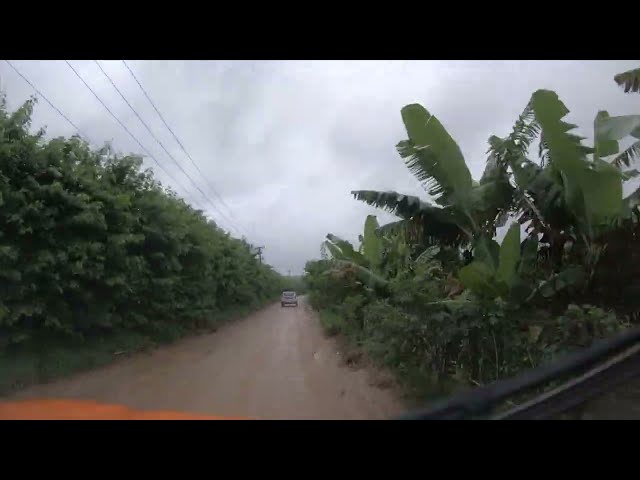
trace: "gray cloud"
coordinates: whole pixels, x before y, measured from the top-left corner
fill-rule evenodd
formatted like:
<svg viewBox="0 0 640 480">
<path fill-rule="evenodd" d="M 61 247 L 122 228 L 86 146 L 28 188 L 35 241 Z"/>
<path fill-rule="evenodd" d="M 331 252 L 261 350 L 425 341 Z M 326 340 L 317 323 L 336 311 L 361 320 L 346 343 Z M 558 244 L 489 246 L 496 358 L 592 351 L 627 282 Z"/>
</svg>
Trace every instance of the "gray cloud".
<svg viewBox="0 0 640 480">
<path fill-rule="evenodd" d="M 319 257 L 319 246 L 328 231 L 355 242 L 368 213 L 377 214 L 381 222 L 391 221 L 392 217 L 353 200 L 349 191 L 362 188 L 398 191 L 426 196 L 395 151 L 395 144 L 405 137 L 399 111 L 407 103 L 420 102 L 440 119 L 462 149 L 475 179 L 482 174 L 489 135 L 505 136 L 535 89 L 554 89 L 571 110 L 569 120 L 580 126 L 580 133 L 590 139 L 593 119 L 598 109 L 607 109 L 613 116 L 640 112 L 640 96 L 625 95 L 611 80 L 615 73 L 640 66 L 640 61 L 362 61 L 297 61 L 275 62 L 230 61 L 130 61 L 130 65 L 184 145 L 233 212 L 232 220 L 253 244 L 265 245 L 265 259 L 282 272 L 300 273 L 307 259 Z M 140 147 L 127 135 L 62 61 L 15 61 L 15 65 L 88 135 L 96 146 L 110 139 L 117 151 L 140 153 Z M 204 200 L 148 133 L 92 61 L 72 61 L 80 74 L 157 160 L 190 191 L 176 190 L 190 202 L 195 202 L 227 229 L 230 224 Z M 169 151 L 216 204 L 216 198 L 177 145 L 120 61 L 103 61 L 102 66 Z M 34 92 L 4 63 L 0 64 L 0 77 L 11 108 L 17 107 Z M 75 132 L 42 100 L 34 113 L 34 129 L 46 125 L 50 136 L 69 135 Z M 144 160 L 164 183 L 174 184 L 150 159 Z"/>
</svg>

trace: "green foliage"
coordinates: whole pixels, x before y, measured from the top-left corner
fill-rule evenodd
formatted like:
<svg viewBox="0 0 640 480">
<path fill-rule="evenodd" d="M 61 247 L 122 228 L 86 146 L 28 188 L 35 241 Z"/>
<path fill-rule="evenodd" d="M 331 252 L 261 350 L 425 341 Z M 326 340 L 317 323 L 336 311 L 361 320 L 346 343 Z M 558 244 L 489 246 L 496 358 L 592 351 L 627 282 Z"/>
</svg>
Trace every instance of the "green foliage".
<svg viewBox="0 0 640 480">
<path fill-rule="evenodd" d="M 322 323 L 333 333 L 341 333 L 365 347 L 372 356 L 391 368 L 419 395 L 444 393 L 457 388 L 488 383 L 550 361 L 560 355 L 627 328 L 628 323 L 607 307 L 613 306 L 624 315 L 640 309 L 637 258 L 640 218 L 640 189 L 623 199 L 623 182 L 638 176 L 637 169 L 624 170 L 638 155 L 638 141 L 622 153 L 618 142 L 629 137 L 640 139 L 640 116 L 613 117 L 601 110 L 594 121 L 594 146 L 585 146 L 565 118 L 569 111 L 553 91 L 537 90 L 505 139 L 492 135 L 485 170 L 478 183 L 472 179 L 460 149 L 437 118 L 420 105 L 411 104 L 402 109 L 402 118 L 409 138 L 398 143 L 398 151 L 408 167 L 433 199 L 434 203 L 393 192 L 353 190 L 354 198 L 397 215 L 401 220 L 379 227 L 368 217 L 358 257 L 350 256 L 352 249 L 329 247 L 334 260 L 307 263 L 306 275 L 313 307 L 331 312 Z M 384 289 L 367 282 L 356 267 L 369 269 L 385 278 Z M 500 246 L 494 239 L 497 229 L 505 225 L 510 216 L 514 220 Z M 539 162 L 528 158 L 530 146 L 539 139 Z M 615 81 L 632 82 L 628 72 Z M 336 270 L 339 261 L 351 261 Z M 527 235 L 520 240 L 523 225 Z"/>
<path fill-rule="evenodd" d="M 402 116 L 409 139 L 398 142 L 397 149 L 409 169 L 426 189 L 428 194 L 435 198 L 436 205 L 425 202 L 416 197 L 399 194 L 395 192 L 379 192 L 367 190 L 351 191 L 355 198 L 398 215 L 403 220 L 397 223 L 408 236 L 424 247 L 436 244 L 454 246 L 465 245 L 479 235 L 486 233 L 495 234 L 493 222 L 498 214 L 507 208 L 512 196 L 512 189 L 504 165 L 496 160 L 489 162 L 479 183 L 473 181 L 460 149 L 441 123 L 421 105 L 414 104 L 403 107 Z"/>
<path fill-rule="evenodd" d="M 640 93 L 640 68 L 617 74 L 614 78 L 614 80 L 620 87 L 624 88 L 625 93 L 632 92 L 636 93 Z"/>
<path fill-rule="evenodd" d="M 396 146 L 401 157 L 405 159 L 408 168 L 425 187 L 431 196 L 436 197 L 436 201 L 443 206 L 454 203 L 465 204 L 469 197 L 472 186 L 472 179 L 461 151 L 456 143 L 436 117 L 432 115 L 423 107 L 417 104 L 406 105 L 402 110 L 402 118 L 409 138 Z"/>
<path fill-rule="evenodd" d="M 405 195 L 394 192 L 381 192 L 366 190 L 351 191 L 355 199 L 397 215 L 402 220 L 380 228 L 381 231 L 403 232 L 410 238 L 425 246 L 435 244 L 458 245 L 463 244 L 468 237 L 464 230 L 459 227 L 456 217 L 461 215 L 451 207 L 441 208 L 421 200 L 417 197 Z"/>
<path fill-rule="evenodd" d="M 458 271 L 459 278 L 465 287 L 482 297 L 508 299 L 512 288 L 516 283 L 517 268 L 520 260 L 520 228 L 519 224 L 512 224 L 501 246 L 491 239 L 485 236 L 480 237 L 476 243 L 474 250 L 475 260 Z"/>
<path fill-rule="evenodd" d="M 550 354 L 555 355 L 590 346 L 594 341 L 608 337 L 621 331 L 628 327 L 628 323 L 615 317 L 615 313 L 588 304 L 582 305 L 569 304 L 563 315 L 556 318 L 551 322 L 539 325 L 532 335 L 532 342 L 547 350 Z"/>
<path fill-rule="evenodd" d="M 555 296 L 559 292 L 568 288 L 579 288 L 585 283 L 585 269 L 579 265 L 569 267 L 554 274 L 549 278 L 541 282 L 536 291 L 540 293 L 543 297 L 548 298 Z"/>
<path fill-rule="evenodd" d="M 28 130 L 34 101 L 30 101 L 11 114 L 0 105 L 0 318 L 0 350 L 58 339 L 92 339 L 123 332 L 137 332 L 174 338 L 190 330 L 209 325 L 212 318 L 237 307 L 256 305 L 280 293 L 282 278 L 269 267 L 258 262 L 245 241 L 232 238 L 204 216 L 157 182 L 150 171 L 141 170 L 142 161 L 139 157 L 114 155 L 107 147 L 96 152 L 78 138 L 44 140 L 42 131 L 32 135 Z"/>
<path fill-rule="evenodd" d="M 327 309 L 325 310 L 320 310 L 319 315 L 320 319 L 320 323 L 325 333 L 329 336 L 334 336 L 341 333 L 344 327 L 344 321 L 339 314 L 332 310 Z"/>
<path fill-rule="evenodd" d="M 376 217 L 372 215 L 368 215 L 365 224 L 362 245 L 363 254 L 367 262 L 372 268 L 379 269 L 382 264 L 383 258 L 383 239 L 376 233 L 379 227 Z"/>
<path fill-rule="evenodd" d="M 378 224 L 375 216 L 369 215 L 365 223 L 364 235 L 360 236 L 362 244 L 358 250 L 354 249 L 353 245 L 347 241 L 343 240 L 332 234 L 328 234 L 323 246 L 329 252 L 334 268 L 325 273 L 341 276 L 349 272 L 355 273 L 361 281 L 373 287 L 384 287 L 387 282 L 383 274 L 382 268 L 384 240 L 377 232 Z"/>
</svg>

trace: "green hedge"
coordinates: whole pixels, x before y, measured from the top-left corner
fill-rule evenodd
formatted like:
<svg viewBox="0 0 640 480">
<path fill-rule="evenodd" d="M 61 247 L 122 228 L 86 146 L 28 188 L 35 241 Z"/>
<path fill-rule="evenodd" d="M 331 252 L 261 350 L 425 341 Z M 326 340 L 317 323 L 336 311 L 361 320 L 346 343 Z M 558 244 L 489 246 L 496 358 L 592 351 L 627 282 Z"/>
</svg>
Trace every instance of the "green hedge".
<svg viewBox="0 0 640 480">
<path fill-rule="evenodd" d="M 211 319 L 234 308 L 256 306 L 279 294 L 283 278 L 268 266 L 258 262 L 245 241 L 232 238 L 204 216 L 154 179 L 151 170 L 142 170 L 140 157 L 116 155 L 108 148 L 95 151 L 78 138 L 45 140 L 43 131 L 32 134 L 29 129 L 34 100 L 29 101 L 14 112 L 8 112 L 2 99 L 0 114 L 0 353 L 33 345 L 44 345 L 64 339 L 87 340 L 124 332 L 167 335 L 206 326 Z"/>
</svg>

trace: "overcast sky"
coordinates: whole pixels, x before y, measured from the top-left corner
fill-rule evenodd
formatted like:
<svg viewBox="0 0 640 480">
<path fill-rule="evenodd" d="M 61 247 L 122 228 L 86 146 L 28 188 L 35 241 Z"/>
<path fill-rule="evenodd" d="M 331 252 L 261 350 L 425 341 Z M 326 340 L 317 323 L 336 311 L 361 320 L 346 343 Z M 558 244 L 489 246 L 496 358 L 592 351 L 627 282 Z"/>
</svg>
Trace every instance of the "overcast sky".
<svg viewBox="0 0 640 480">
<path fill-rule="evenodd" d="M 535 89 L 554 89 L 571 111 L 569 120 L 581 126 L 579 133 L 591 139 L 594 115 L 601 108 L 613 115 L 640 113 L 640 96 L 625 94 L 611 79 L 616 73 L 640 66 L 640 61 L 172 61 L 127 61 L 130 67 L 208 180 L 204 180 L 191 164 L 120 60 L 100 63 L 164 146 L 252 244 L 265 246 L 264 259 L 283 273 L 301 274 L 306 260 L 319 257 L 319 247 L 328 231 L 356 243 L 367 213 L 375 213 L 383 224 L 393 218 L 352 199 L 351 189 L 392 190 L 427 197 L 394 149 L 397 142 L 406 138 L 399 110 L 408 103 L 419 102 L 438 117 L 459 144 L 475 179 L 483 170 L 489 135 L 506 136 Z M 63 61 L 13 61 L 15 66 L 98 146 L 109 140 L 120 153 L 142 153 L 140 148 L 103 107 Z M 179 194 L 215 218 L 221 226 L 238 236 L 227 220 L 206 201 L 157 144 L 93 61 L 70 61 L 84 79 L 157 160 L 189 191 L 182 190 L 147 158 L 145 164 L 152 167 L 163 183 L 174 185 Z M 0 89 L 5 90 L 10 108 L 15 108 L 34 92 L 5 62 L 0 62 Z M 34 113 L 33 128 L 46 126 L 48 136 L 71 135 L 76 131 L 41 99 Z M 211 184 L 230 210 L 219 204 Z"/>
</svg>

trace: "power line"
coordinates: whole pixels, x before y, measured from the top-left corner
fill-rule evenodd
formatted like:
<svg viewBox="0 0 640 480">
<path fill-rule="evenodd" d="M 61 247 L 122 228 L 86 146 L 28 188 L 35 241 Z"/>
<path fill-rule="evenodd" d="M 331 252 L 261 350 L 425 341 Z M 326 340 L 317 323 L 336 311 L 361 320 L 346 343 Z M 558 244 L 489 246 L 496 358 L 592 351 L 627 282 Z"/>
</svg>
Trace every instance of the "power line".
<svg viewBox="0 0 640 480">
<path fill-rule="evenodd" d="M 201 189 L 188 173 L 165 147 L 162 143 L 154 134 L 150 128 L 127 99 L 97 60 L 94 61 L 103 74 L 140 121 L 153 138 L 160 146 L 182 172 L 216 211 L 228 222 L 238 235 L 242 236 L 240 232 L 235 227 L 230 219 L 220 210 L 217 207 Z"/>
<path fill-rule="evenodd" d="M 218 199 L 233 217 L 233 213 L 226 203 L 218 193 L 215 188 L 207 179 L 205 175 L 197 164 L 193 159 L 177 136 L 170 127 L 157 107 L 132 70 L 128 65 L 125 60 L 121 60 L 140 88 L 147 99 L 182 150 L 205 180 L 208 183 L 211 190 Z"/>
<path fill-rule="evenodd" d="M 66 63 L 97 99 L 103 106 L 148 155 L 183 191 L 188 192 L 190 191 L 179 183 L 148 151 L 122 123 L 104 103 L 78 73 L 67 61 Z M 55 111 L 75 129 L 84 140 L 90 143 L 88 136 L 81 131 L 73 121 L 72 121 L 58 108 L 22 73 L 9 61 L 5 59 L 5 61 L 30 87 L 49 104 L 54 111 Z"/>
<path fill-rule="evenodd" d="M 181 184 L 166 170 L 162 164 L 155 159 L 155 158 L 140 142 L 120 120 L 99 97 L 95 92 L 69 62 L 65 60 L 66 63 L 69 67 L 108 112 L 131 137 L 140 147 L 167 175 L 171 179 L 185 192 L 190 192 Z"/>
<path fill-rule="evenodd" d="M 62 117 L 78 132 L 81 138 L 90 143 L 89 141 L 89 137 L 86 135 L 61 111 L 30 81 L 8 60 L 5 60 L 6 63 L 41 97 Z"/>
</svg>

